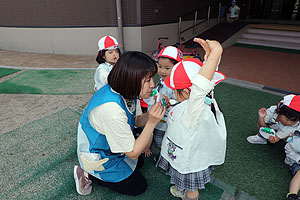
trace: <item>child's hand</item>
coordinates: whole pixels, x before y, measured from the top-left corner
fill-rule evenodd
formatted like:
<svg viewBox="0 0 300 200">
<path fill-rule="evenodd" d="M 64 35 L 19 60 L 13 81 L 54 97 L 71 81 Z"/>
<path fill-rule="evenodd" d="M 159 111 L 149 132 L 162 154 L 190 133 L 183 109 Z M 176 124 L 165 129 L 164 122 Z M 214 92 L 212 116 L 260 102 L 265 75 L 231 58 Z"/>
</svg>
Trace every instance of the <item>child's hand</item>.
<svg viewBox="0 0 300 200">
<path fill-rule="evenodd" d="M 258 111 L 258 113 L 259 117 L 264 118 L 267 114 L 267 109 L 265 108 L 260 108 Z"/>
<path fill-rule="evenodd" d="M 151 149 L 149 147 L 146 147 L 145 151 L 144 149 L 144 153 L 145 157 L 150 157 L 152 154 Z"/>
<path fill-rule="evenodd" d="M 196 42 L 200 44 L 204 50 L 205 51 L 204 60 L 208 60 L 207 59 L 211 51 L 209 46 L 207 42 L 200 38 L 194 38 L 194 42 Z"/>
<path fill-rule="evenodd" d="M 164 101 L 165 99 L 166 108 L 169 108 L 170 106 L 170 101 L 168 100 L 170 100 L 167 96 L 163 95 Z"/>
<path fill-rule="evenodd" d="M 279 141 L 281 139 L 279 137 L 275 135 L 276 136 L 270 136 L 268 140 L 270 143 L 275 143 Z"/>
<path fill-rule="evenodd" d="M 221 45 L 218 41 L 210 40 L 206 40 L 204 41 L 203 39 L 199 38 L 194 38 L 194 42 L 196 42 L 200 44 L 205 51 L 204 60 L 207 60 L 212 50 L 219 50 L 222 54 L 223 49 Z"/>
</svg>

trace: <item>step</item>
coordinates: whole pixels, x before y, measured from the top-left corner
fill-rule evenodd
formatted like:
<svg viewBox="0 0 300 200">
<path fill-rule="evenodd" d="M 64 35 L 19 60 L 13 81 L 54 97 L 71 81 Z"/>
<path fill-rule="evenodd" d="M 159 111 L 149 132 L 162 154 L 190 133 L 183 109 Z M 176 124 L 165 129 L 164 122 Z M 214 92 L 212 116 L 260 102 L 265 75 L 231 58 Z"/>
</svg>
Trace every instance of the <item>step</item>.
<svg viewBox="0 0 300 200">
<path fill-rule="evenodd" d="M 260 29 L 277 30 L 295 31 L 296 31 L 300 32 L 300 26 L 298 25 L 291 25 L 275 24 L 252 24 L 251 27 Z"/>
<path fill-rule="evenodd" d="M 300 50 L 300 45 L 299 45 L 292 43 L 286 43 L 271 41 L 262 40 L 252 39 L 243 39 L 241 38 L 237 40 L 237 43 L 248 44 L 264 46 L 280 48 L 289 49 Z"/>
<path fill-rule="evenodd" d="M 263 34 L 277 35 L 293 37 L 300 37 L 300 32 L 296 31 L 291 31 L 279 30 L 263 29 L 254 28 L 251 28 L 247 29 L 247 31 L 248 33 Z"/>
<path fill-rule="evenodd" d="M 251 33 L 245 32 L 241 37 L 241 39 L 252 39 L 261 40 L 272 41 L 286 43 L 292 43 L 299 44 L 300 46 L 300 36 L 298 37 L 290 37 L 278 35 L 260 34 L 255 33 Z"/>
</svg>

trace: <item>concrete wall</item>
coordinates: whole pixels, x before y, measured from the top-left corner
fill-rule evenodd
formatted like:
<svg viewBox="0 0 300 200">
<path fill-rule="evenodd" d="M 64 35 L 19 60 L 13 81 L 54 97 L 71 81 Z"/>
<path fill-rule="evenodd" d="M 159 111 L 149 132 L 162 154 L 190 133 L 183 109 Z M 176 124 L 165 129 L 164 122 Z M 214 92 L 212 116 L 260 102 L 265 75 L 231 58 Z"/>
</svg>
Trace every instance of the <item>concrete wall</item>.
<svg viewBox="0 0 300 200">
<path fill-rule="evenodd" d="M 118 32 L 117 27 L 84 28 L 32 28 L 0 27 L 0 49 L 24 52 L 43 53 L 65 54 L 74 55 L 96 55 L 98 50 L 97 42 L 103 35 L 111 35 L 118 38 Z M 169 39 L 164 41 L 163 46 L 176 44 L 178 37 L 178 23 L 167 24 L 137 27 L 124 27 L 124 46 L 127 51 L 134 50 L 145 52 L 149 52 L 157 49 L 158 37 L 168 37 Z M 198 34 L 206 29 L 205 23 L 196 28 L 196 33 Z M 186 40 L 191 39 L 193 36 L 191 30 L 183 34 Z M 192 23 L 191 21 L 183 22 L 182 27 L 186 27 Z M 211 27 L 217 20 L 211 20 Z"/>
<path fill-rule="evenodd" d="M 98 48 L 97 43 L 100 38 L 105 35 L 111 35 L 117 37 L 118 35 L 116 27 L 107 28 L 20 28 L 0 27 L 0 49 L 25 52 L 42 53 L 64 54 L 77 55 L 93 55 L 97 54 Z"/>
</svg>

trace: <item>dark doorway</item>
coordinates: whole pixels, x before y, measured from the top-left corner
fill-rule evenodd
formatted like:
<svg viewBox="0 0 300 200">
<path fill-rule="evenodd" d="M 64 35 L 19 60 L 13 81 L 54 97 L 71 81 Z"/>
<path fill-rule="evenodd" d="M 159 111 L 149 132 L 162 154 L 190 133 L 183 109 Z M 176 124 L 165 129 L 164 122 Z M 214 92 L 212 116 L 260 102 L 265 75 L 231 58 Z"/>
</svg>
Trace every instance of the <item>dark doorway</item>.
<svg viewBox="0 0 300 200">
<path fill-rule="evenodd" d="M 299 0 L 250 0 L 249 3 L 249 13 L 248 18 L 251 19 L 263 19 L 282 20 L 298 20 L 300 19 L 299 10 Z"/>
</svg>

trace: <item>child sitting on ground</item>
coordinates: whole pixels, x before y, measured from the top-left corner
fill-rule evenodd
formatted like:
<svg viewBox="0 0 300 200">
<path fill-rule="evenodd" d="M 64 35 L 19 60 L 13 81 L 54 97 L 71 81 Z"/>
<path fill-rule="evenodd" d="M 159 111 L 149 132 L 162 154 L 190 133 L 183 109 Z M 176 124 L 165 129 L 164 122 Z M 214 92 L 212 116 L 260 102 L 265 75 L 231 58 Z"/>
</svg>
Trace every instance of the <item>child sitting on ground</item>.
<svg viewBox="0 0 300 200">
<path fill-rule="evenodd" d="M 94 90 L 96 91 L 98 90 L 106 84 L 107 84 L 107 79 L 108 75 L 112 68 L 119 58 L 121 53 L 119 48 L 120 44 L 118 42 L 114 37 L 110 36 L 103 36 L 98 42 L 98 48 L 99 46 L 98 54 L 96 58 L 96 62 L 97 61 L 99 65 L 97 69 L 96 70 L 94 77 L 95 85 Z"/>
<path fill-rule="evenodd" d="M 217 104 L 212 92 L 215 85 L 226 78 L 222 73 L 216 71 L 217 64 L 223 50 L 221 45 L 216 41 L 212 41 L 195 38 L 194 41 L 199 43 L 204 49 L 206 53 L 204 57 L 206 61 L 204 66 L 202 62 L 194 58 L 184 60 L 176 64 L 173 68 L 170 76 L 165 81 L 166 86 L 175 90 L 176 97 L 180 103 L 172 108 L 168 114 L 168 128 L 163 139 L 161 149 L 161 155 L 156 165 L 160 167 L 171 177 L 170 183 L 175 185 L 170 188 L 171 195 L 185 199 L 197 200 L 199 195 L 198 189 L 204 189 L 206 183 L 210 182 L 210 176 L 212 169 L 212 165 L 219 165 L 224 162 L 226 149 L 226 129 L 224 117 Z"/>
<path fill-rule="evenodd" d="M 247 137 L 247 141 L 252 144 L 267 144 L 267 140 L 271 143 L 277 143 L 280 139 L 284 139 L 294 132 L 296 129 L 300 130 L 300 124 L 299 119 L 300 121 L 299 111 L 300 111 L 297 103 L 295 104 L 294 102 L 299 102 L 300 96 L 291 94 L 286 96 L 285 96 L 283 100 L 279 102 L 277 106 L 274 105 L 267 109 L 265 108 L 260 108 L 258 111 L 259 118 L 258 119 L 258 128 L 263 127 L 267 127 L 275 130 L 275 135 L 271 136 L 267 139 L 259 133 L 255 135 Z"/>
<path fill-rule="evenodd" d="M 285 163 L 289 165 L 293 177 L 291 181 L 290 180 L 289 192 L 286 196 L 285 200 L 300 200 L 300 195 L 299 197 L 298 193 L 300 189 L 300 133 L 297 129 L 288 139 L 288 143 L 285 146 L 285 152 L 286 154 Z M 299 105 L 299 118 L 300 116 L 300 103 Z"/>
<path fill-rule="evenodd" d="M 183 56 L 182 52 L 177 48 L 173 46 L 168 46 L 163 49 L 162 49 L 157 57 L 158 59 L 158 73 L 160 77 L 159 81 L 154 89 L 158 91 L 161 95 L 163 95 L 168 98 L 167 102 L 171 101 L 172 105 L 173 104 L 178 102 L 175 95 L 174 90 L 173 90 L 169 88 L 165 85 L 164 80 L 169 76 L 174 65 L 182 60 Z M 160 148 L 163 137 L 167 128 L 167 117 L 168 112 L 166 109 L 166 112 L 163 118 L 157 125 L 154 130 L 153 134 L 154 140 L 158 148 L 159 147 Z M 148 110 L 155 102 L 155 101 L 154 97 L 152 97 L 143 100 L 148 104 Z M 151 141 L 145 150 L 145 156 L 147 157 L 151 155 L 152 154 L 150 149 L 152 141 Z M 155 158 L 154 156 L 154 161 L 156 161 L 159 155 L 158 154 Z M 169 107 L 169 103 L 166 105 L 168 109 Z"/>
</svg>

